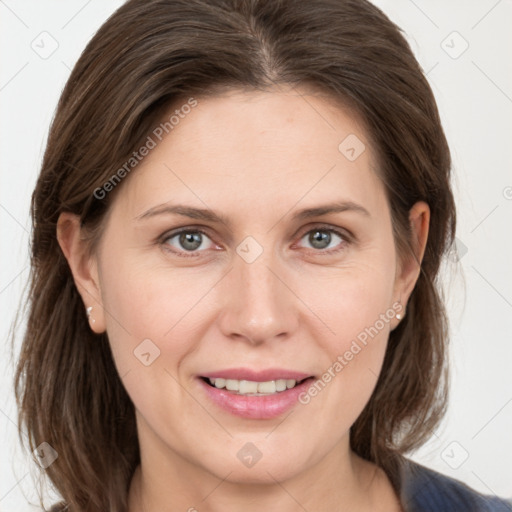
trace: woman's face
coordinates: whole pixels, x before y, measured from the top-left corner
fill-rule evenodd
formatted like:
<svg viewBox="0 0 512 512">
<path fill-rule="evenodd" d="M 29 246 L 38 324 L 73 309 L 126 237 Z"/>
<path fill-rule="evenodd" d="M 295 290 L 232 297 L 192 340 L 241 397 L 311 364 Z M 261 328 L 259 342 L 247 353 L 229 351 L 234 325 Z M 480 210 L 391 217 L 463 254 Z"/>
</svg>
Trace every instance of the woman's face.
<svg viewBox="0 0 512 512">
<path fill-rule="evenodd" d="M 191 468 L 234 482 L 268 482 L 290 478 L 321 464 L 332 464 L 348 451 L 348 431 L 369 400 L 379 375 L 390 330 L 397 325 L 398 299 L 404 304 L 411 287 L 399 271 L 385 191 L 376 174 L 374 153 L 360 124 L 332 101 L 309 93 L 286 90 L 279 92 L 234 92 L 198 101 L 161 141 L 155 145 L 126 179 L 114 200 L 92 267 L 98 292 L 93 311 L 97 327 L 106 326 L 118 372 L 136 408 L 142 460 L 177 461 L 184 472 Z M 281 389 L 309 376 L 298 388 Z M 204 377 L 218 378 L 212 387 Z"/>
</svg>

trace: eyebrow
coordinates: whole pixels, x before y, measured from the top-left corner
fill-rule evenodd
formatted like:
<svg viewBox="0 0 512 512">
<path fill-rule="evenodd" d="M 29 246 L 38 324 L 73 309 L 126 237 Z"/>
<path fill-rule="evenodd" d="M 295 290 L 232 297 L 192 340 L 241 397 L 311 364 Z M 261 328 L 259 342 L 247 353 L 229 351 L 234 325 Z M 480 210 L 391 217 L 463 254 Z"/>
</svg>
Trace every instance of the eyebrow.
<svg viewBox="0 0 512 512">
<path fill-rule="evenodd" d="M 135 220 L 140 221 L 160 215 L 170 215 L 174 214 L 199 220 L 222 224 L 229 228 L 231 223 L 228 218 L 210 209 L 197 208 L 179 204 L 175 205 L 165 203 L 151 208 L 135 218 Z M 339 201 L 336 202 L 303 209 L 296 212 L 292 215 L 292 220 L 304 220 L 333 213 L 340 213 L 349 211 L 361 214 L 371 218 L 369 211 L 359 204 L 349 201 Z"/>
</svg>

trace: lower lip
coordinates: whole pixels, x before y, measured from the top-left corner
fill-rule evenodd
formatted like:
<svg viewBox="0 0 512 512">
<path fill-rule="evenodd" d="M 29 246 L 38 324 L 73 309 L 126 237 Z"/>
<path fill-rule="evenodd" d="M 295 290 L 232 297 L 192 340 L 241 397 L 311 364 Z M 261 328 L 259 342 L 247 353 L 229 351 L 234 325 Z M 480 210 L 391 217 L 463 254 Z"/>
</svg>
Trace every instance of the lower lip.
<svg viewBox="0 0 512 512">
<path fill-rule="evenodd" d="M 314 379 L 310 377 L 295 387 L 287 390 L 270 395 L 262 396 L 238 395 L 223 389 L 219 389 L 209 385 L 203 379 L 199 378 L 200 383 L 211 401 L 224 410 L 237 416 L 250 419 L 271 419 L 280 416 L 294 406 L 298 402 L 298 398 L 301 393 L 305 392 L 312 383 Z"/>
</svg>

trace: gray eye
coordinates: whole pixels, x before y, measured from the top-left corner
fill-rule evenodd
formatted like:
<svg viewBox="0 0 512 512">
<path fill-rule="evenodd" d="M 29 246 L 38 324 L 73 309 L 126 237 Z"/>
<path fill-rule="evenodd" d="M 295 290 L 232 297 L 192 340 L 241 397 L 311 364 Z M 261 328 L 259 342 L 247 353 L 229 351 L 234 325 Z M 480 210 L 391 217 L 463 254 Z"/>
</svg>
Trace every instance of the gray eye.
<svg viewBox="0 0 512 512">
<path fill-rule="evenodd" d="M 208 244 L 209 237 L 200 231 L 183 231 L 170 236 L 164 242 L 178 251 L 193 252 L 198 250 L 204 243 Z M 206 249 L 208 247 L 202 247 L 202 249 Z"/>
<path fill-rule="evenodd" d="M 331 240 L 331 234 L 323 230 L 314 230 L 309 233 L 308 241 L 312 244 L 312 246 L 318 249 L 322 249 L 327 248 Z"/>
<path fill-rule="evenodd" d="M 313 229 L 304 235 L 303 239 L 307 237 L 307 243 L 311 245 L 315 249 L 321 250 L 325 249 L 329 247 L 331 243 L 336 242 L 336 238 L 339 239 L 338 245 L 345 240 L 333 230 L 329 229 Z"/>
<path fill-rule="evenodd" d="M 201 246 L 202 240 L 202 233 L 179 233 L 179 242 L 184 249 L 189 251 L 195 250 Z"/>
</svg>

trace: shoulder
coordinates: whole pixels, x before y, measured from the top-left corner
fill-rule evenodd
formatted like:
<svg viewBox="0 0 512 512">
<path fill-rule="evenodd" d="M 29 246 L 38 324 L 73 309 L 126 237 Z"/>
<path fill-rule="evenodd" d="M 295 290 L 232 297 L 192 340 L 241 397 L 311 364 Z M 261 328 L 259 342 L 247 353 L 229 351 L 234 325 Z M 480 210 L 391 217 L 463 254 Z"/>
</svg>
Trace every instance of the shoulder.
<svg viewBox="0 0 512 512">
<path fill-rule="evenodd" d="M 404 459 L 401 473 L 401 498 L 406 512 L 429 512 L 434 510 L 438 512 L 457 512 L 463 510 L 467 512 L 512 512 L 512 502 L 496 497 L 479 493 L 460 481 L 437 472 L 431 469 L 416 463 L 408 459 Z"/>
</svg>

